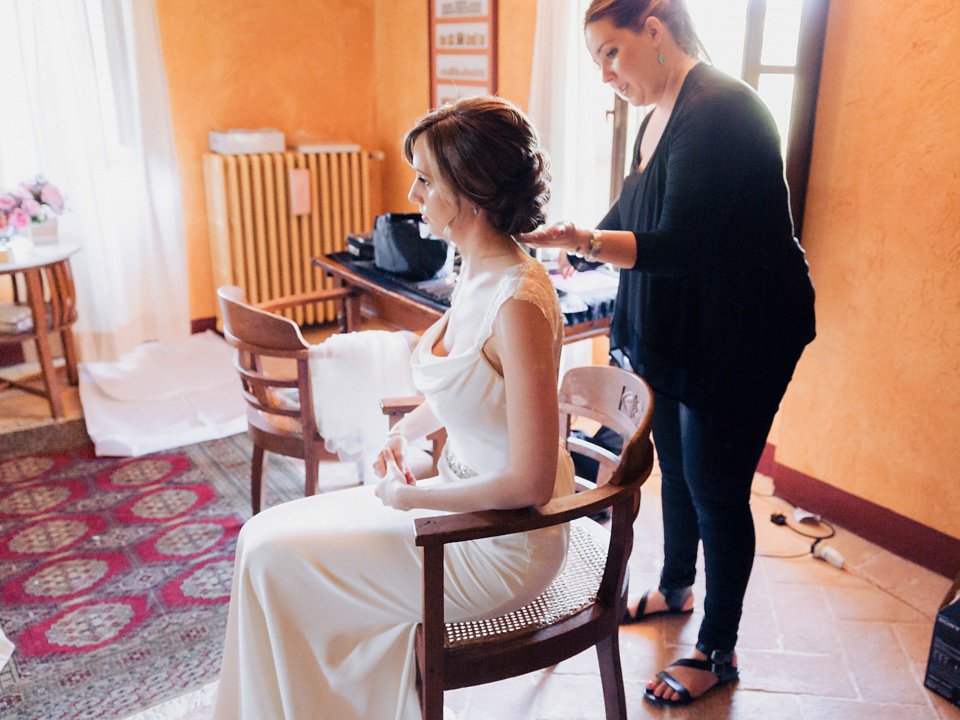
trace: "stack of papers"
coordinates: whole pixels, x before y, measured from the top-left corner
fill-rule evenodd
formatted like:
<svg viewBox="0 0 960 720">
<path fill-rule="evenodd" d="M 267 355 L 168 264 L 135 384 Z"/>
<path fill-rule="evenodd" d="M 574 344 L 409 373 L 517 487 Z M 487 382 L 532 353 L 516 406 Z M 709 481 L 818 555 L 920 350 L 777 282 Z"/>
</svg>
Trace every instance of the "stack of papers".
<svg viewBox="0 0 960 720">
<path fill-rule="evenodd" d="M 0 306 L 0 332 L 5 333 L 14 333 L 30 331 L 33 327 L 32 314 L 29 307 L 12 303 L 2 303 Z"/>
</svg>

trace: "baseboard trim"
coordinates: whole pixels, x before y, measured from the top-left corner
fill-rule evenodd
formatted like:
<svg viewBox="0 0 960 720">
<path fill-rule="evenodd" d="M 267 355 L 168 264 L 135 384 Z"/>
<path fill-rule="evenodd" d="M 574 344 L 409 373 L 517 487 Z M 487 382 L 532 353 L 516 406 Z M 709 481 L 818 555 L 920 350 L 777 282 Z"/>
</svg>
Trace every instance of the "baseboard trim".
<svg viewBox="0 0 960 720">
<path fill-rule="evenodd" d="M 960 571 L 960 540 L 934 529 L 777 462 L 775 458 L 775 446 L 767 443 L 757 471 L 774 479 L 776 495 L 799 507 L 819 515 L 872 542 L 897 555 L 948 578 L 954 578 Z"/>
<path fill-rule="evenodd" d="M 204 332 L 208 330 L 212 330 L 216 332 L 216 317 L 204 317 L 202 318 L 198 318 L 191 320 L 191 333 L 196 334 Z"/>
</svg>

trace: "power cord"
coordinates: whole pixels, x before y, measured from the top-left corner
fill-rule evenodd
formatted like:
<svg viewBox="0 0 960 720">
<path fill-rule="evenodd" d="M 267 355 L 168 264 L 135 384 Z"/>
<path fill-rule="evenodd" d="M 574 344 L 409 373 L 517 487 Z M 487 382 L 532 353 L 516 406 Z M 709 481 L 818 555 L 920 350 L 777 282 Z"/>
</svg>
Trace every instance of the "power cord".
<svg viewBox="0 0 960 720">
<path fill-rule="evenodd" d="M 819 517 L 813 516 L 818 525 L 824 525 L 829 531 L 823 535 L 812 535 L 802 531 L 795 527 L 784 513 L 773 512 L 770 517 L 771 523 L 778 526 L 787 527 L 799 535 L 813 539 L 813 543 L 807 552 L 792 555 L 788 554 L 784 555 L 769 553 L 756 553 L 760 557 L 768 557 L 786 559 L 802 558 L 811 555 L 851 574 L 869 584 L 881 592 L 907 605 L 932 621 L 936 613 L 931 614 L 930 609 L 918 607 L 908 598 L 901 597 L 869 575 L 847 566 L 843 557 L 838 551 L 824 542 L 835 535 L 836 531 L 833 525 Z M 761 493 L 754 490 L 752 493 L 760 497 L 774 497 L 774 493 Z"/>
<path fill-rule="evenodd" d="M 770 521 L 775 525 L 788 528 L 795 533 L 803 537 L 813 539 L 813 543 L 808 551 L 794 554 L 758 553 L 756 556 L 786 559 L 801 558 L 811 554 L 816 558 L 821 559 L 840 569 L 843 569 L 843 556 L 831 546 L 824 544 L 825 540 L 832 537 L 837 533 L 833 525 L 819 517 L 814 517 L 815 524 L 826 526 L 827 530 L 826 534 L 812 534 L 803 531 L 790 521 L 784 513 L 775 512 L 770 515 Z"/>
</svg>

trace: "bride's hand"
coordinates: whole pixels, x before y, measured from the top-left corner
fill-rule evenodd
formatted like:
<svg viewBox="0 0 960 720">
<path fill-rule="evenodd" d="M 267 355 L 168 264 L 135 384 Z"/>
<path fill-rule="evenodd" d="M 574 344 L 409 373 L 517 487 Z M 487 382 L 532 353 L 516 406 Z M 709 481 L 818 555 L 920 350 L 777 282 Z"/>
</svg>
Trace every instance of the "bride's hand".
<svg viewBox="0 0 960 720">
<path fill-rule="evenodd" d="M 400 510 L 409 510 L 412 506 L 408 503 L 405 488 L 415 485 L 415 479 L 409 469 L 402 470 L 388 450 L 385 456 L 385 472 L 381 481 L 376 487 L 375 494 L 385 505 Z"/>
<path fill-rule="evenodd" d="M 539 229 L 532 232 L 516 235 L 516 241 L 536 247 L 561 249 L 567 252 L 577 252 L 586 247 L 590 237 L 590 231 L 577 228 L 574 223 L 562 222 L 549 227 Z"/>
<path fill-rule="evenodd" d="M 394 433 L 388 434 L 380 451 L 372 466 L 375 474 L 378 478 L 383 478 L 387 470 L 387 459 L 389 455 L 399 467 L 405 467 L 405 463 L 407 447 L 407 441 L 402 435 Z"/>
</svg>

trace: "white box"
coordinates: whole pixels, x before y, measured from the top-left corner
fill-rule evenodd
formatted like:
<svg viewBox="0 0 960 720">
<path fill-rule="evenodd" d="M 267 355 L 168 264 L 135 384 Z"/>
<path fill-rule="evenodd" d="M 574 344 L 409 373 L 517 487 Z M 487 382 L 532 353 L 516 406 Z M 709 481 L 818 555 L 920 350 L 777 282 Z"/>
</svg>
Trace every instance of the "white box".
<svg viewBox="0 0 960 720">
<path fill-rule="evenodd" d="M 297 152 L 308 153 L 327 153 L 350 152 L 358 152 L 362 149 L 359 144 L 349 143 L 304 142 L 296 145 Z"/>
<path fill-rule="evenodd" d="M 284 132 L 270 128 L 263 128 L 261 129 L 247 130 L 243 129 L 215 130 L 209 132 L 209 146 L 211 151 L 222 154 L 240 154 L 272 152 L 284 152 L 286 148 Z"/>
</svg>

